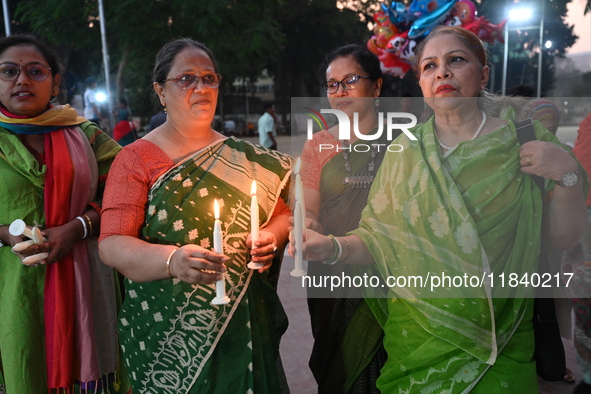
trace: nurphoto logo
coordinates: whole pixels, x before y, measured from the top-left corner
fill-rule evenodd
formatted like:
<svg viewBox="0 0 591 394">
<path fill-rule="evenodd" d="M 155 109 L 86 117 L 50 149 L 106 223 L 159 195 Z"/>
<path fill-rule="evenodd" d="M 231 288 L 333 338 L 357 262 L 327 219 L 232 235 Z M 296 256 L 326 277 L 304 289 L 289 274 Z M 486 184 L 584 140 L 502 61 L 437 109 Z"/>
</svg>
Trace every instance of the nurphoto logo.
<svg viewBox="0 0 591 394">
<path fill-rule="evenodd" d="M 321 109 L 320 113 L 309 107 L 303 107 L 312 119 L 307 119 L 307 139 L 310 140 L 313 136 L 313 126 L 315 121 L 321 129 L 328 130 L 328 125 L 322 114 L 334 114 L 337 118 L 339 127 L 338 136 L 339 141 L 351 139 L 351 123 L 353 126 L 353 132 L 358 139 L 364 141 L 375 141 L 381 138 L 385 130 L 387 139 L 390 143 L 393 139 L 393 130 L 401 130 L 410 140 L 418 140 L 409 130 L 417 124 L 417 119 L 415 115 L 411 113 L 397 112 L 378 113 L 378 126 L 376 132 L 372 134 L 364 134 L 359 131 L 359 116 L 357 112 L 353 112 L 353 123 L 345 112 L 335 109 Z M 384 147 L 390 152 L 399 152 L 404 149 L 402 145 L 398 144 L 375 144 L 356 144 L 352 146 L 343 147 L 331 144 L 319 144 L 320 151 L 333 149 L 340 150 L 346 149 L 353 150 L 357 152 L 367 152 L 375 147 L 379 152 L 380 147 Z M 406 123 L 400 123 L 398 122 L 411 120 Z M 386 120 L 386 124 L 384 126 L 384 120 Z"/>
</svg>

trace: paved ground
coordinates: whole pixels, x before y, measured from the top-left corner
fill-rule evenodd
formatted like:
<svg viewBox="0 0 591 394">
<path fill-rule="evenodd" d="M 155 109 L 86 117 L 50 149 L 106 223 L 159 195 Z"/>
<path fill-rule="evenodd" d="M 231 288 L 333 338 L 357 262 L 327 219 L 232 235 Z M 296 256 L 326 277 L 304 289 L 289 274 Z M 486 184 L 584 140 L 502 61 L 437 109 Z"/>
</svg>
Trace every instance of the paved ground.
<svg viewBox="0 0 591 394">
<path fill-rule="evenodd" d="M 312 337 L 310 329 L 310 322 L 305 298 L 302 298 L 302 294 L 294 293 L 293 287 L 294 279 L 289 276 L 289 272 L 293 269 L 294 264 L 292 258 L 286 255 L 284 259 L 283 267 L 279 284 L 279 294 L 289 318 L 290 325 L 282 340 L 281 347 L 281 354 L 292 394 L 309 394 L 316 393 L 316 386 L 315 381 L 307 365 L 312 345 Z M 296 137 L 284 136 L 278 136 L 278 142 L 279 150 L 294 156 L 299 156 L 305 138 L 304 134 Z M 548 383 L 540 380 L 539 385 L 541 394 L 571 394 L 575 385 L 562 382 Z M 577 381 L 581 380 L 581 375 L 572 341 L 564 341 L 567 359 L 567 365 L 575 374 Z M 562 142 L 574 142 L 576 138 L 577 127 L 560 127 L 557 135 Z M 245 138 L 254 142 L 258 142 L 258 138 Z"/>
</svg>

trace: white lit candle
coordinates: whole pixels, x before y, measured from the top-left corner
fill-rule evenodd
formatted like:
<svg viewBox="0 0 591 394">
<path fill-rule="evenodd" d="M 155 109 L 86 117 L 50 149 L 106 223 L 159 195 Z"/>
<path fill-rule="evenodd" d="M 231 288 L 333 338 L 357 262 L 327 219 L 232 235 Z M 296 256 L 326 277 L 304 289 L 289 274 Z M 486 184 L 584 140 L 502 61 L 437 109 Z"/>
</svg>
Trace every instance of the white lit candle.
<svg viewBox="0 0 591 394">
<path fill-rule="evenodd" d="M 213 233 L 213 244 L 214 252 L 219 254 L 223 254 L 223 243 L 221 226 L 219 205 L 217 199 L 214 202 L 214 215 L 215 219 Z M 212 304 L 217 305 L 223 305 L 229 303 L 230 301 L 229 297 L 226 295 L 225 284 L 225 277 L 221 277 L 223 278 L 216 282 L 216 297 L 212 300 Z"/>
<path fill-rule="evenodd" d="M 300 201 L 296 200 L 295 204 L 294 213 L 294 225 L 293 236 L 295 243 L 295 254 L 294 258 L 295 262 L 295 267 L 290 273 L 291 276 L 297 277 L 305 275 L 307 273 L 303 269 L 303 253 L 302 249 L 303 245 L 303 233 L 302 212 L 301 214 L 302 207 Z"/>
<path fill-rule="evenodd" d="M 256 248 L 255 245 L 255 241 L 257 241 L 259 237 L 259 211 L 257 195 L 257 188 L 256 181 L 253 179 L 251 187 L 251 208 L 250 212 L 251 220 L 251 250 Z M 261 263 L 257 263 L 250 261 L 247 266 L 250 269 L 258 269 L 263 268 L 264 265 Z"/>
</svg>

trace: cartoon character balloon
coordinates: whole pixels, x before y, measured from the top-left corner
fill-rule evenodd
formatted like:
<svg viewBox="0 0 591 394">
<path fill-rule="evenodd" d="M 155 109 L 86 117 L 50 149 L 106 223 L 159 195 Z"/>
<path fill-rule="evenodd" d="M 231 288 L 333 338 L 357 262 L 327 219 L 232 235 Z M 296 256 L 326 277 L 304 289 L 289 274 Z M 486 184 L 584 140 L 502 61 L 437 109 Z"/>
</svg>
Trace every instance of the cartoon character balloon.
<svg viewBox="0 0 591 394">
<path fill-rule="evenodd" d="M 496 25 L 492 24 L 485 17 L 478 17 L 476 7 L 471 0 L 413 0 L 408 7 L 400 2 L 392 2 L 389 6 L 382 4 L 380 11 L 374 15 L 375 26 L 373 35 L 367 43 L 367 48 L 379 57 L 383 71 L 402 78 L 411 68 L 410 64 L 415 54 L 414 50 L 416 46 L 435 26 L 443 24 L 454 26 L 460 26 L 475 33 L 480 38 L 492 45 L 496 41 L 503 42 L 503 30 L 506 20 Z"/>
</svg>

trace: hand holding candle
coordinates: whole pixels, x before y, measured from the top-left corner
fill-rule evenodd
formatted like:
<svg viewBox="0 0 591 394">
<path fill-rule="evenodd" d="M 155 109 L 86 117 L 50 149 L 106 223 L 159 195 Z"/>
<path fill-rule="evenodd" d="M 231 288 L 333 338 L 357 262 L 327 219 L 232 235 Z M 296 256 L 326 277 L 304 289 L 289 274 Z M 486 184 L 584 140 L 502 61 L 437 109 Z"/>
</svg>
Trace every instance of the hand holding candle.
<svg viewBox="0 0 591 394">
<path fill-rule="evenodd" d="M 259 211 L 257 195 L 257 188 L 256 181 L 253 179 L 251 187 L 251 207 L 250 211 L 251 227 L 251 250 L 256 248 L 255 243 L 259 237 Z M 250 269 L 259 269 L 264 267 L 263 264 L 250 261 L 247 266 Z"/>
<path fill-rule="evenodd" d="M 41 230 L 36 226 L 31 229 L 27 227 L 25 222 L 20 219 L 16 219 L 9 227 L 9 231 L 10 235 L 18 237 L 23 235 L 31 239 L 28 241 L 24 241 L 16 244 L 12 249 L 12 251 L 18 254 L 33 245 L 40 245 L 48 240 L 41 235 Z M 49 253 L 43 252 L 24 257 L 21 262 L 26 265 L 36 265 L 44 261 L 48 257 Z"/>
<path fill-rule="evenodd" d="M 219 254 L 223 254 L 223 241 L 221 227 L 221 221 L 219 220 L 220 214 L 219 209 L 219 205 L 217 199 L 214 202 L 214 215 L 215 219 L 213 233 L 213 243 L 214 251 Z M 226 295 L 225 284 L 225 277 L 221 277 L 223 278 L 216 282 L 216 297 L 212 300 L 212 304 L 217 305 L 223 305 L 229 303 L 230 301 L 229 297 Z"/>
</svg>

